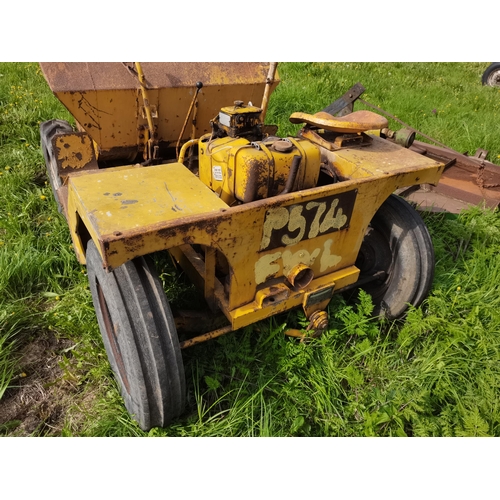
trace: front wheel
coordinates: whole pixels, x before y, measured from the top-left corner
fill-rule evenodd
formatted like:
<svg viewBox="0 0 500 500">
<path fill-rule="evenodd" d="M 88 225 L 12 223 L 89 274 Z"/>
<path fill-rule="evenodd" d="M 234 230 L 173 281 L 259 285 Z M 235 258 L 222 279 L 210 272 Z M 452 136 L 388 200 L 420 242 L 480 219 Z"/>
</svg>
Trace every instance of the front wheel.
<svg viewBox="0 0 500 500">
<path fill-rule="evenodd" d="M 65 120 L 54 119 L 40 124 L 40 130 L 41 146 L 45 161 L 48 177 L 51 187 L 59 212 L 62 213 L 63 209 L 59 199 L 58 190 L 62 187 L 62 182 L 59 175 L 55 152 L 52 143 L 53 137 L 60 134 L 65 134 L 73 132 L 71 125 Z"/>
<path fill-rule="evenodd" d="M 483 74 L 482 79 L 482 84 L 493 87 L 500 87 L 500 62 L 494 62 L 487 68 Z"/>
<path fill-rule="evenodd" d="M 435 260 L 431 237 L 421 217 L 411 205 L 400 197 L 391 195 L 382 205 L 373 218 L 365 235 L 356 263 L 360 271 L 360 280 L 368 280 L 377 273 L 380 277 L 361 287 L 371 295 L 375 306 L 374 314 L 391 319 L 402 318 L 410 305 L 418 307 L 427 296 L 433 283 Z"/>
<path fill-rule="evenodd" d="M 111 272 L 107 272 L 103 269 L 102 260 L 94 243 L 90 240 L 86 253 L 89 283 L 98 322 L 109 361 L 119 385 L 127 409 L 143 430 L 148 430 L 153 427 L 164 427 L 184 411 L 186 395 L 184 369 L 173 316 L 161 285 L 153 266 L 147 259 L 141 257 L 128 262 Z"/>
</svg>

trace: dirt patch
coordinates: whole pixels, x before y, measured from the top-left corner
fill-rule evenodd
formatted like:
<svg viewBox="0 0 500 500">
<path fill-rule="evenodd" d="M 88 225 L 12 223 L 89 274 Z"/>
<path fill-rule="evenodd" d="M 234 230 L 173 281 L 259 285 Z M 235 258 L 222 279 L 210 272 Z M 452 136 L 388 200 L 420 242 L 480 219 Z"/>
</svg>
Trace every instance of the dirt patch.
<svg viewBox="0 0 500 500">
<path fill-rule="evenodd" d="M 67 371 L 61 368 L 62 361 L 72 364 L 71 350 L 74 346 L 74 341 L 58 337 L 52 331 L 44 331 L 24 345 L 20 352 L 21 359 L 17 366 L 19 370 L 0 401 L 0 435 L 19 436 L 59 436 L 64 425 L 67 409 L 76 393 L 81 391 L 69 377 Z"/>
</svg>

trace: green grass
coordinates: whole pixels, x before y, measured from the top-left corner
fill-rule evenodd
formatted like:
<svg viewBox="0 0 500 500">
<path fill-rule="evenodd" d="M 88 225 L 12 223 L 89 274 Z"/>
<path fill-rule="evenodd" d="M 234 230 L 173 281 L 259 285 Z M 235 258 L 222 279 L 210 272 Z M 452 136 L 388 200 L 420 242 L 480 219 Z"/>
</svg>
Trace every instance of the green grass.
<svg viewBox="0 0 500 500">
<path fill-rule="evenodd" d="M 325 107 L 359 81 L 367 89 L 361 98 L 380 107 L 406 123 L 439 141 L 460 152 L 468 151 L 473 154 L 479 146 L 488 150 L 492 161 L 498 160 L 500 153 L 500 144 L 498 140 L 500 129 L 500 92 L 496 89 L 481 86 L 481 76 L 488 63 L 435 63 L 431 64 L 415 63 L 289 63 L 278 67 L 282 81 L 273 95 L 267 122 L 279 122 L 285 134 L 294 134 L 300 127 L 287 123 L 288 116 L 295 111 L 314 113 Z M 390 126 L 401 127 L 398 123 L 390 120 Z M 355 109 L 365 109 L 360 104 Z"/>
<path fill-rule="evenodd" d="M 167 429 L 152 429 L 150 436 L 500 436 L 498 392 L 500 384 L 500 219 L 497 212 L 472 209 L 460 215 L 424 214 L 434 242 L 437 263 L 433 291 L 421 307 L 411 311 L 404 323 L 380 322 L 370 318 L 370 299 L 362 294 L 358 305 L 348 304 L 342 296 L 335 296 L 330 305 L 330 328 L 322 337 L 303 344 L 284 336 L 282 331 L 303 321 L 299 312 L 287 313 L 184 351 L 188 390 L 188 412 Z M 28 344 L 52 335 L 69 341 L 71 347 L 60 350 L 59 377 L 49 383 L 64 394 L 62 424 L 53 429 L 43 425 L 30 432 L 34 435 L 94 436 L 146 436 L 127 415 L 107 362 L 93 311 L 84 268 L 75 259 L 65 220 L 58 214 L 46 178 L 38 134 L 39 122 L 53 118 L 71 119 L 49 90 L 36 64 L 0 63 L 0 298 L 0 409 L 8 387 L 16 387 L 25 367 L 19 357 Z M 425 133 L 459 151 L 473 154 L 478 146 L 489 150 L 492 161 L 500 164 L 500 91 L 481 85 L 481 75 L 488 63 L 419 64 L 415 63 L 287 63 L 279 66 L 281 82 L 271 99 L 267 122 L 279 124 L 281 135 L 294 134 L 298 128 L 287 120 L 293 111 L 315 112 L 325 107 L 359 80 L 367 89 L 363 97 Z M 23 435 L 18 422 L 0 422 L 0 434 Z M 167 269 L 165 279 L 172 280 Z"/>
</svg>

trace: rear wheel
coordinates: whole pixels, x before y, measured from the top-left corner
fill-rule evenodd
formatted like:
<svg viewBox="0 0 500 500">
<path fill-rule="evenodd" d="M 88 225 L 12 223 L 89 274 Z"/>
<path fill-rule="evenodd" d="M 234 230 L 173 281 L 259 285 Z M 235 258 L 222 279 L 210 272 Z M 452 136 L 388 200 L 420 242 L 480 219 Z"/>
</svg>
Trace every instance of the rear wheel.
<svg viewBox="0 0 500 500">
<path fill-rule="evenodd" d="M 63 185 L 59 174 L 54 150 L 52 144 L 52 138 L 57 135 L 74 132 L 71 126 L 66 120 L 53 119 L 40 124 L 40 131 L 41 145 L 45 160 L 49 180 L 58 209 L 62 214 L 62 207 L 57 194 L 58 189 Z"/>
<path fill-rule="evenodd" d="M 362 244 L 356 264 L 360 269 L 360 280 L 367 279 L 377 273 L 382 276 L 361 287 L 372 296 L 375 307 L 374 314 L 393 319 L 402 317 L 408 309 L 408 304 L 418 307 L 427 296 L 432 286 L 435 262 L 432 241 L 426 226 L 421 217 L 411 205 L 401 198 L 391 194 L 373 217 Z"/>
<path fill-rule="evenodd" d="M 148 260 L 142 257 L 126 263 L 109 273 L 103 269 L 102 260 L 93 241 L 89 241 L 87 252 L 87 262 L 89 283 L 97 318 L 109 361 L 119 385 L 127 409 L 143 430 L 148 430 L 153 427 L 164 427 L 183 412 L 185 404 L 185 380 L 183 364 L 174 320 L 163 290 L 153 266 Z"/>
</svg>

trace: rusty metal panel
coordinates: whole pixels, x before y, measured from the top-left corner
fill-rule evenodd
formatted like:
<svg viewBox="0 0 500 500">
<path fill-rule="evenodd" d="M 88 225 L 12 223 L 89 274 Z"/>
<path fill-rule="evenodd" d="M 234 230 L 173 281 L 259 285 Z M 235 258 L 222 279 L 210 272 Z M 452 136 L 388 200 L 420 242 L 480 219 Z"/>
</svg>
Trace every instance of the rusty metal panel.
<svg viewBox="0 0 500 500">
<path fill-rule="evenodd" d="M 270 63 L 247 62 L 243 63 L 205 62 L 177 62 L 149 63 L 143 62 L 142 67 L 146 78 L 148 89 L 194 87 L 197 81 L 202 81 L 205 86 L 265 84 Z M 132 63 L 110 62 L 79 62 L 51 63 L 39 63 L 51 90 L 55 93 L 64 92 L 86 92 L 92 90 L 116 90 L 139 89 L 139 83 Z"/>
<path fill-rule="evenodd" d="M 116 90 L 133 89 L 138 88 L 138 84 L 134 75 L 121 63 L 101 63 L 79 62 L 48 62 L 39 64 L 51 90 L 57 95 L 62 92 L 85 92 L 99 90 Z"/>
<path fill-rule="evenodd" d="M 500 166 L 485 160 L 483 153 L 477 157 L 470 157 L 447 148 L 443 148 L 418 141 L 414 141 L 411 149 L 420 154 L 437 160 L 450 163 L 441 177 L 438 185 L 434 187 L 428 187 L 424 186 L 418 191 L 413 190 L 407 197 L 418 202 L 423 207 L 448 211 L 456 213 L 472 205 L 483 205 L 490 208 L 500 207 Z"/>
<path fill-rule="evenodd" d="M 323 304 L 319 303 L 318 308 L 306 305 L 308 298 L 316 293 L 321 293 L 327 288 L 341 289 L 357 281 L 359 274 L 359 269 L 352 265 L 329 274 L 312 281 L 309 286 L 301 290 L 294 291 L 288 296 L 286 300 L 276 301 L 259 306 L 256 301 L 240 306 L 229 311 L 228 318 L 231 322 L 233 329 L 238 329 L 261 320 L 280 313 L 295 307 L 304 306 L 310 312 L 320 309 L 322 304 L 325 308 L 331 298 L 326 299 Z M 258 292 L 267 296 L 273 295 L 271 290 L 262 289 Z"/>
<path fill-rule="evenodd" d="M 96 143 L 101 154 L 123 148 L 138 148 L 140 128 L 146 125 L 146 118 L 141 111 L 143 107 L 139 81 L 134 71 L 132 63 L 41 63 L 42 71 L 53 92 Z M 195 132 L 197 138 L 209 131 L 209 121 L 215 117 L 221 107 L 232 104 L 236 100 L 250 101 L 260 106 L 264 90 L 269 63 L 143 63 L 142 66 L 146 80 L 150 104 L 158 112 L 155 122 L 159 142 L 172 143 L 178 139 L 198 81 L 203 82 L 203 88 L 200 92 Z M 192 132 L 188 126 L 182 139 L 187 140 Z"/>
</svg>

